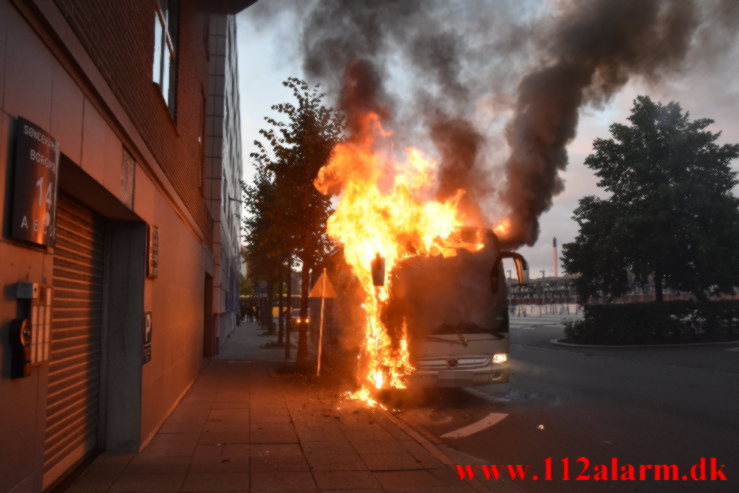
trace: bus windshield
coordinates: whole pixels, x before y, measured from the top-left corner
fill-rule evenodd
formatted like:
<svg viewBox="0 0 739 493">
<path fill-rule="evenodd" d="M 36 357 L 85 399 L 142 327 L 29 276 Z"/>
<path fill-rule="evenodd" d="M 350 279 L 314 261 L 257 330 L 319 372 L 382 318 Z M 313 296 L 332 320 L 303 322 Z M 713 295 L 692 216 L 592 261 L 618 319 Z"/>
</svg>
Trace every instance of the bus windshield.
<svg viewBox="0 0 739 493">
<path fill-rule="evenodd" d="M 501 310 L 505 310 L 505 287 L 498 284 L 503 281 L 499 274 L 491 275 L 498 259 L 499 252 L 496 244 L 492 242 L 473 252 L 461 248 L 454 256 L 420 257 L 411 258 L 396 269 L 388 302 L 384 314 L 386 324 L 392 330 L 402 331 L 405 325 L 411 338 L 417 340 L 428 335 L 464 333 L 496 333 Z M 498 263 L 498 271 L 503 272 Z"/>
</svg>

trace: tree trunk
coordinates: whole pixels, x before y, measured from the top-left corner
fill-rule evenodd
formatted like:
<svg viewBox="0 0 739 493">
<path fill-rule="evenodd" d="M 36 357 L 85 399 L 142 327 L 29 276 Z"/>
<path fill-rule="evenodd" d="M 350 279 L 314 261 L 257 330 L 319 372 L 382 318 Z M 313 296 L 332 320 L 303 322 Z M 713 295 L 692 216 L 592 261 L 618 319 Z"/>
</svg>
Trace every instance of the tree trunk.
<svg viewBox="0 0 739 493">
<path fill-rule="evenodd" d="M 301 275 L 301 293 L 300 316 L 299 335 L 297 352 L 296 357 L 296 366 L 304 370 L 307 366 L 307 331 L 308 309 L 308 297 L 310 285 L 310 281 L 309 277 L 310 271 L 310 267 L 307 261 L 303 259 Z"/>
<path fill-rule="evenodd" d="M 281 267 L 279 275 L 278 290 L 278 315 L 279 313 L 278 322 L 278 344 L 280 345 L 284 343 L 285 318 L 284 309 L 284 304 L 285 300 L 284 293 L 284 280 L 286 273 L 284 267 Z"/>
<path fill-rule="evenodd" d="M 274 320 L 272 315 L 273 311 L 274 299 L 275 291 L 274 293 L 275 286 L 275 282 L 271 281 L 268 287 L 269 292 L 269 296 L 268 309 L 266 314 L 267 330 L 267 334 L 274 335 L 276 331 Z M 279 285 L 279 278 L 278 283 Z"/>
<path fill-rule="evenodd" d="M 291 322 L 292 294 L 292 284 L 291 280 L 292 276 L 292 258 L 288 258 L 287 269 L 287 311 L 285 323 L 285 359 L 290 359 L 290 344 Z"/>
<path fill-rule="evenodd" d="M 263 329 L 266 331 L 270 330 L 272 321 L 271 318 L 271 308 L 273 301 L 273 283 L 270 281 L 267 286 L 267 293 L 266 308 L 263 312 L 263 316 L 261 321 Z"/>
<path fill-rule="evenodd" d="M 663 275 L 660 267 L 657 267 L 654 274 L 655 298 L 655 302 L 663 302 Z"/>
</svg>

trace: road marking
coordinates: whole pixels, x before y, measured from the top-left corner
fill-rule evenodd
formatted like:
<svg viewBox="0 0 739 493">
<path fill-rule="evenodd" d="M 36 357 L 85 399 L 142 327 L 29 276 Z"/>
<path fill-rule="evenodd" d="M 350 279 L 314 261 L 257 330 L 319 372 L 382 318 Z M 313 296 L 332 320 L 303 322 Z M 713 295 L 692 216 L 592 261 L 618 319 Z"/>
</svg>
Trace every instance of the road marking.
<svg viewBox="0 0 739 493">
<path fill-rule="evenodd" d="M 739 352 L 739 347 L 734 347 L 726 349 L 726 351 L 735 352 Z"/>
<path fill-rule="evenodd" d="M 451 432 L 449 432 L 441 436 L 441 438 L 453 438 L 451 439 L 463 438 L 478 433 L 483 430 L 493 426 L 501 421 L 509 415 L 506 413 L 490 413 L 488 416 L 476 422 Z"/>
</svg>

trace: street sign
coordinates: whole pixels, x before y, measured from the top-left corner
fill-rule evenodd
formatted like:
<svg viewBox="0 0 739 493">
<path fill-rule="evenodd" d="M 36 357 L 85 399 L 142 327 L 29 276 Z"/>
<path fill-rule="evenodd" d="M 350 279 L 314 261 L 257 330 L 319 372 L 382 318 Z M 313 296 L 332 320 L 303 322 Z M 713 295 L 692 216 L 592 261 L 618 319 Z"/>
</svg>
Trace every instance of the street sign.
<svg viewBox="0 0 739 493">
<path fill-rule="evenodd" d="M 336 293 L 328 278 L 326 268 L 324 268 L 321 275 L 312 289 L 309 295 L 311 297 L 321 298 L 321 302 L 319 330 L 318 350 L 316 372 L 316 376 L 320 376 L 322 351 L 323 331 L 324 320 L 325 300 L 327 298 L 336 298 Z"/>
<path fill-rule="evenodd" d="M 148 225 L 147 234 L 147 278 L 154 279 L 158 278 L 159 252 L 159 247 L 158 226 L 154 225 Z"/>
<path fill-rule="evenodd" d="M 145 312 L 144 324 L 143 345 L 143 352 L 142 359 L 143 365 L 151 361 L 152 347 L 152 312 Z"/>
<path fill-rule="evenodd" d="M 337 295 L 328 277 L 325 268 L 323 272 L 313 287 L 310 292 L 309 297 L 320 298 L 335 298 Z"/>
<path fill-rule="evenodd" d="M 17 127 L 13 183 L 12 220 L 10 237 L 43 246 L 53 245 L 55 234 L 54 230 L 60 150 L 59 143 L 49 134 L 32 123 L 22 118 L 18 118 Z"/>
</svg>

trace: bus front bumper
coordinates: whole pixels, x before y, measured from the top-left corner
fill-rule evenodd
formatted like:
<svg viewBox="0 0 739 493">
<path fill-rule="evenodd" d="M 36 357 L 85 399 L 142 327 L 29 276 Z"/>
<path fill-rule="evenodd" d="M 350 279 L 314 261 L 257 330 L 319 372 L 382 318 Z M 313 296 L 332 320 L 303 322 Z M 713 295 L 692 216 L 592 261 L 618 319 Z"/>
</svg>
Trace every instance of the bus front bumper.
<svg viewBox="0 0 739 493">
<path fill-rule="evenodd" d="M 509 378 L 509 364 L 496 364 L 490 363 L 483 367 L 464 369 L 466 368 L 433 368 L 433 364 L 424 364 L 424 361 L 420 361 L 415 372 L 410 377 L 409 386 L 463 387 L 503 383 L 507 383 Z"/>
</svg>

